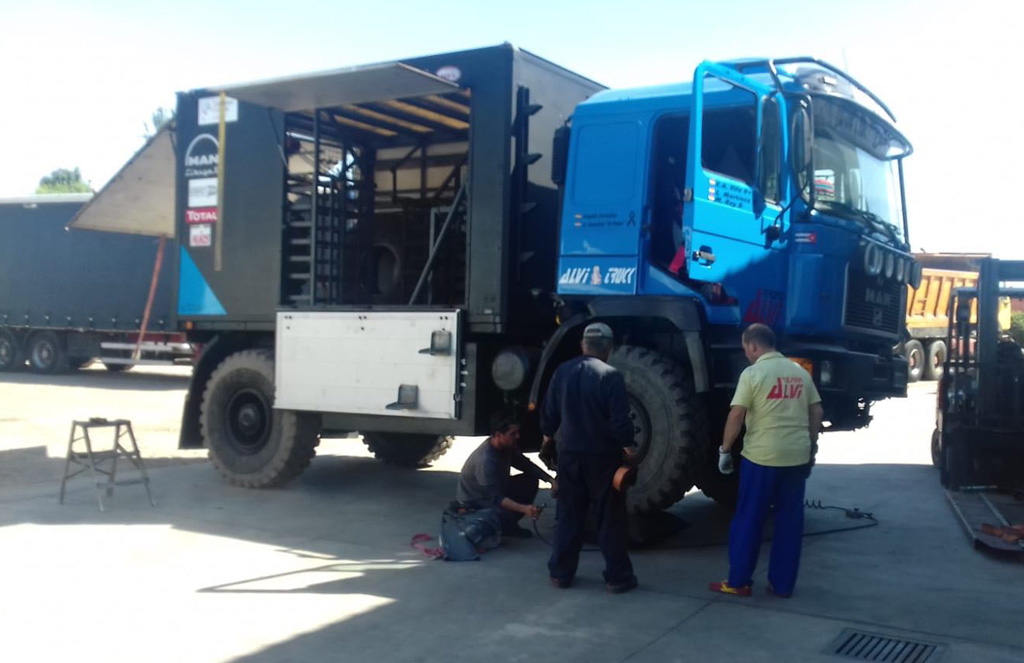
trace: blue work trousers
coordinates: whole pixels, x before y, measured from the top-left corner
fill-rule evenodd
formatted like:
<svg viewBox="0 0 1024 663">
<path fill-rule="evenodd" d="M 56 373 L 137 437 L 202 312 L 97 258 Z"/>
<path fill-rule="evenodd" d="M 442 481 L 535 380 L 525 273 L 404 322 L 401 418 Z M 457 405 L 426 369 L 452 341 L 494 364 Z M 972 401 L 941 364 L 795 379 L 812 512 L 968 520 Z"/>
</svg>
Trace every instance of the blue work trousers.
<svg viewBox="0 0 1024 663">
<path fill-rule="evenodd" d="M 744 458 L 740 470 L 739 502 L 731 524 L 729 548 L 730 568 L 728 583 L 732 588 L 751 585 L 759 554 L 764 524 L 770 510 L 774 510 L 774 527 L 769 564 L 768 579 L 775 593 L 788 596 L 793 592 L 798 574 L 803 534 L 804 512 L 804 498 L 807 466 L 775 467 L 758 465 Z"/>
</svg>

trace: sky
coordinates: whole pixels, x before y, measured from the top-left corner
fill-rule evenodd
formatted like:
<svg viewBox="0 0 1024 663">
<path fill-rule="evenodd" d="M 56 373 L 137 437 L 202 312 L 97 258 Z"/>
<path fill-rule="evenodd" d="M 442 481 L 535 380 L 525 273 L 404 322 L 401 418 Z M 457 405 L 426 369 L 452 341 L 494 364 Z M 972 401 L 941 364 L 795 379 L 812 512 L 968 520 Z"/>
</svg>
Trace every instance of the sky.
<svg viewBox="0 0 1024 663">
<path fill-rule="evenodd" d="M 178 0 L 161 4 L 96 0 L 66 2 L 0 0 L 0 197 L 31 195 L 41 177 L 58 168 L 80 168 L 85 179 L 98 190 L 142 144 L 146 124 L 157 107 L 174 107 L 176 91 L 316 71 L 509 42 L 614 88 L 690 80 L 700 60 L 813 55 L 843 67 L 888 103 L 916 151 L 905 163 L 911 244 L 915 250 L 992 252 L 1003 258 L 1024 257 L 1024 214 L 1012 192 L 1023 191 L 1024 129 L 1019 78 L 1024 60 L 1024 3 L 1014 0 L 861 0 L 838 3 L 784 3 L 761 0 L 676 1 L 536 0 L 453 2 L 306 0 L 296 3 L 225 0 Z"/>
</svg>

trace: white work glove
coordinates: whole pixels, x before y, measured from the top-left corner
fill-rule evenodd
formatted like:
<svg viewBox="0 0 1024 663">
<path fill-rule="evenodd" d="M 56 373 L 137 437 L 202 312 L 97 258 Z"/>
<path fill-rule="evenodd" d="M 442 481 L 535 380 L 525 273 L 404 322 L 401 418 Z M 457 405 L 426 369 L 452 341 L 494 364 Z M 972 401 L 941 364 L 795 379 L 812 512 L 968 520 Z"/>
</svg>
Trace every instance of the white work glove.
<svg viewBox="0 0 1024 663">
<path fill-rule="evenodd" d="M 724 451 L 721 446 L 719 449 L 719 456 L 718 467 L 720 472 L 724 475 L 731 475 L 734 471 L 734 461 L 731 452 Z"/>
</svg>

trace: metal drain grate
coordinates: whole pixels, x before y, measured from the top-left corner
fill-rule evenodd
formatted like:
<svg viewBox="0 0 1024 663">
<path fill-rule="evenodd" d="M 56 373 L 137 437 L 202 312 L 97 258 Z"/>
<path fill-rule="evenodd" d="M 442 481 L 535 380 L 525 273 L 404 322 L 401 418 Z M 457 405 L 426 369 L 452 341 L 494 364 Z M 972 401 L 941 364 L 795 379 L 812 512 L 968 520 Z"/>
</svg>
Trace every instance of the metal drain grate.
<svg viewBox="0 0 1024 663">
<path fill-rule="evenodd" d="M 942 650 L 942 646 L 935 644 L 846 629 L 840 635 L 829 650 L 830 653 L 852 659 L 864 661 L 875 661 L 887 663 L 923 663 L 936 660 L 932 657 Z"/>
</svg>

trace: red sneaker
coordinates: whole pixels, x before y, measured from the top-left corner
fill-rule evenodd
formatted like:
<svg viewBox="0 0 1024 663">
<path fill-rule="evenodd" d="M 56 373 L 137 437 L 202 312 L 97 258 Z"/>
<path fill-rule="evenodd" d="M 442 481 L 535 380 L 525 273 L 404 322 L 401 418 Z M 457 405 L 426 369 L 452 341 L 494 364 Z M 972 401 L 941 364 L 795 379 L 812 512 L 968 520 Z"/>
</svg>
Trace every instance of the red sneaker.
<svg viewBox="0 0 1024 663">
<path fill-rule="evenodd" d="M 724 579 L 723 581 L 710 583 L 709 590 L 715 592 L 730 595 L 745 597 L 750 597 L 752 594 L 752 587 L 748 585 L 740 587 L 731 587 Z"/>
</svg>

